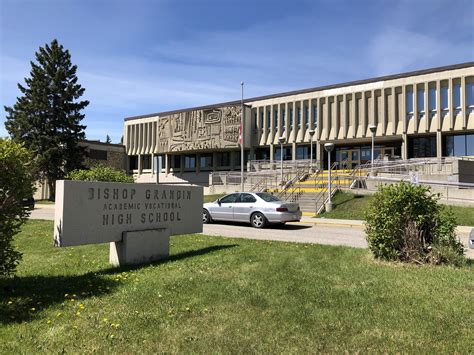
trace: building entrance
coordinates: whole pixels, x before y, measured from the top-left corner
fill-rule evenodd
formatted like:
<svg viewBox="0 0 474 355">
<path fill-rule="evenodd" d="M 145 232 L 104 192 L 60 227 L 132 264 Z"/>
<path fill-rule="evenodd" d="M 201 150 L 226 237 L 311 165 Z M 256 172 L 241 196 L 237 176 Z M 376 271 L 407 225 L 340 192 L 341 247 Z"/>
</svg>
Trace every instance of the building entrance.
<svg viewBox="0 0 474 355">
<path fill-rule="evenodd" d="M 371 161 L 371 147 L 370 146 L 366 147 L 336 148 L 336 160 L 340 163 L 342 167 L 350 169 L 354 168 L 358 165 L 366 163 Z M 374 159 L 393 158 L 397 156 L 397 150 L 401 150 L 394 147 L 386 147 L 374 146 Z"/>
</svg>

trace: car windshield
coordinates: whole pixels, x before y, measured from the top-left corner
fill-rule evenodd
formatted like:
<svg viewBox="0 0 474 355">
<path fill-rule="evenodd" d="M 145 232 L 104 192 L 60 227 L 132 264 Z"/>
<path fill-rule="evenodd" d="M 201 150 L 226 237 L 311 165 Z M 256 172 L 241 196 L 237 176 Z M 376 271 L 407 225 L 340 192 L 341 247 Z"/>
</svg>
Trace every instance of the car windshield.
<svg viewBox="0 0 474 355">
<path fill-rule="evenodd" d="M 262 199 L 267 202 L 270 202 L 281 201 L 281 200 L 274 196 L 269 193 L 257 193 L 256 195 Z"/>
</svg>

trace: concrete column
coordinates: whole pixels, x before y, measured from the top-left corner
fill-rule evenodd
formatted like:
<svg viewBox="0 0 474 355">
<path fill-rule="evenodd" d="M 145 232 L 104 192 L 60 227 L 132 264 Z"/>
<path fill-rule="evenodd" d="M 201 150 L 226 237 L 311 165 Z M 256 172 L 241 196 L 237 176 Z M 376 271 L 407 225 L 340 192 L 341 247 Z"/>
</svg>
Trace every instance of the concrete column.
<svg viewBox="0 0 474 355">
<path fill-rule="evenodd" d="M 281 104 L 278 104 L 277 111 L 277 115 L 278 119 L 277 122 L 277 140 L 282 134 L 282 115 Z"/>
<path fill-rule="evenodd" d="M 406 134 L 407 132 L 407 116 L 406 97 L 406 87 L 404 84 L 402 87 L 402 113 L 401 117 L 403 121 L 403 134 Z"/>
<path fill-rule="evenodd" d="M 330 98 L 329 96 L 325 98 L 324 117 L 324 125 L 325 125 L 324 129 L 326 129 L 326 133 L 324 139 L 328 140 L 330 136 L 331 124 L 331 119 L 329 116 L 329 112 Z"/>
<path fill-rule="evenodd" d="M 361 120 L 362 126 L 362 137 L 366 137 L 367 125 L 367 100 L 365 92 L 362 92 L 361 95 L 362 95 L 361 100 L 361 106 L 362 112 L 361 116 L 363 117 L 359 117 L 359 120 Z"/>
<path fill-rule="evenodd" d="M 269 125 L 267 119 L 267 113 L 266 106 L 264 106 L 262 107 L 263 117 L 263 133 L 262 131 L 263 137 L 263 144 L 266 144 L 266 142 L 268 135 L 268 129 Z"/>
<path fill-rule="evenodd" d="M 153 176 L 155 173 L 155 160 L 154 158 L 155 156 L 152 152 L 151 157 L 151 172 Z"/>
<path fill-rule="evenodd" d="M 318 141 L 314 143 L 314 145 L 316 149 L 316 162 L 319 162 L 319 166 L 322 170 L 323 166 L 324 154 L 324 149 L 323 144 Z"/>
<path fill-rule="evenodd" d="M 430 124 L 431 120 L 430 119 L 429 100 L 429 87 L 428 82 L 425 82 L 424 85 L 424 102 L 425 120 L 425 124 L 424 128 L 425 132 L 429 132 Z"/>
<path fill-rule="evenodd" d="M 437 131 L 436 134 L 437 153 L 437 158 L 442 158 L 442 135 L 441 131 Z"/>
<path fill-rule="evenodd" d="M 322 135 L 323 121 L 321 118 L 323 117 L 322 110 L 322 102 L 321 98 L 317 98 L 315 103 L 316 109 L 316 132 L 317 130 L 316 136 L 316 140 L 320 140 L 323 139 Z"/>
<path fill-rule="evenodd" d="M 309 129 L 317 129 L 314 127 L 313 110 L 313 103 L 311 99 L 309 99 L 308 102 L 308 118 L 307 118 L 309 121 Z M 314 139 L 318 138 L 317 137 L 317 133 L 315 137 L 314 135 Z"/>
<path fill-rule="evenodd" d="M 165 174 L 168 175 L 170 171 L 169 156 L 170 155 L 166 154 L 164 155 L 165 163 Z M 159 171 L 158 173 L 160 173 Z"/>
<path fill-rule="evenodd" d="M 386 135 L 387 125 L 386 105 L 386 91 L 383 87 L 381 90 L 381 107 L 379 111 L 381 115 L 381 117 L 379 117 L 379 122 L 381 118 L 382 124 L 382 135 L 384 136 Z"/>
<path fill-rule="evenodd" d="M 307 128 L 306 127 L 306 121 L 307 117 L 305 117 L 306 112 L 305 111 L 304 101 L 302 99 L 300 102 L 300 112 L 301 128 L 300 126 L 301 132 L 301 142 L 303 142 L 305 137 Z"/>
<path fill-rule="evenodd" d="M 274 145 L 272 144 L 271 143 L 269 147 L 270 153 L 270 159 L 271 161 L 275 160 L 274 155 Z"/>
<path fill-rule="evenodd" d="M 392 90 L 392 110 L 391 114 L 392 130 L 390 133 L 392 134 L 396 134 L 398 122 L 397 111 L 397 99 L 396 101 L 397 96 L 396 87 L 393 87 Z"/>
<path fill-rule="evenodd" d="M 466 91 L 466 79 L 464 75 L 462 78 L 461 76 L 461 104 L 462 124 L 462 128 L 464 131 L 467 127 L 467 113 L 466 106 L 467 108 Z"/>
<path fill-rule="evenodd" d="M 348 103 L 347 98 L 347 94 L 343 94 L 343 108 L 341 116 L 343 120 L 343 134 L 342 138 L 345 139 L 347 138 L 348 130 L 348 109 L 347 105 Z"/>
<path fill-rule="evenodd" d="M 351 126 L 352 124 L 353 129 L 352 138 L 355 138 L 357 134 L 358 123 L 357 118 L 357 100 L 356 93 L 353 93 L 352 96 L 352 119 L 350 123 Z"/>
<path fill-rule="evenodd" d="M 296 154 L 296 144 L 294 141 L 292 144 L 292 160 L 296 160 L 297 159 Z"/>
<path fill-rule="evenodd" d="M 402 159 L 404 160 L 408 159 L 408 137 L 406 133 L 403 133 L 402 136 L 402 143 L 401 147 Z"/>
<path fill-rule="evenodd" d="M 454 113 L 455 109 L 453 103 L 453 81 L 451 77 L 449 80 L 448 98 L 449 112 L 449 129 L 452 130 L 454 129 Z"/>
<path fill-rule="evenodd" d="M 138 154 L 138 175 L 140 176 L 142 172 L 142 158 L 141 154 Z"/>
<path fill-rule="evenodd" d="M 442 81 L 438 80 L 436 82 L 436 113 L 438 121 L 437 128 L 438 131 L 441 131 L 442 127 L 443 117 L 442 118 L 441 99 L 441 82 Z"/>
</svg>

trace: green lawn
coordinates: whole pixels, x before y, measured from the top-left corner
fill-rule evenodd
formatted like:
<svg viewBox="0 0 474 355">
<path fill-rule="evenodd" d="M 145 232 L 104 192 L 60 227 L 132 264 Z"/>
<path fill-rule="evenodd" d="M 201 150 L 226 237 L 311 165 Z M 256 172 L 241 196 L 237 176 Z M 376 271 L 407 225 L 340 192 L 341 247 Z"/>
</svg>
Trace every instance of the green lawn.
<svg viewBox="0 0 474 355">
<path fill-rule="evenodd" d="M 54 201 L 46 200 L 37 200 L 36 199 L 35 204 L 37 204 L 52 205 L 56 203 Z"/>
<path fill-rule="evenodd" d="M 348 192 L 338 191 L 333 198 L 333 203 L 334 207 L 332 212 L 327 213 L 325 212 L 315 217 L 320 218 L 330 218 L 343 219 L 364 220 L 364 212 L 373 196 L 368 196 L 358 195 Z M 474 226 L 474 208 L 455 206 L 446 206 L 446 208 L 452 210 L 457 221 L 458 225 L 469 226 Z"/>
<path fill-rule="evenodd" d="M 446 267 L 393 265 L 375 262 L 365 249 L 233 239 L 195 235 L 172 237 L 170 260 L 147 266 L 120 270 L 108 266 L 108 244 L 56 249 L 52 247 L 53 223 L 48 221 L 29 221 L 15 241 L 24 255 L 16 278 L 0 282 L 0 353 L 57 353 L 61 352 L 136 353 L 174 352 L 189 353 L 283 353 L 350 352 L 469 353 L 474 347 L 473 331 L 474 327 L 474 264 L 460 269 Z"/>
</svg>

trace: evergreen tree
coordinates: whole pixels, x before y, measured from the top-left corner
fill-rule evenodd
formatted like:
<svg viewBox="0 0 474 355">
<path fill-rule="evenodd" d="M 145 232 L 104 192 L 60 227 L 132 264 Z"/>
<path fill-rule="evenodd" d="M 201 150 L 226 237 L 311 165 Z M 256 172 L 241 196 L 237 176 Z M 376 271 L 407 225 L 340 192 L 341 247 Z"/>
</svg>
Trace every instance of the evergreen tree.
<svg viewBox="0 0 474 355">
<path fill-rule="evenodd" d="M 13 140 L 23 142 L 26 147 L 35 154 L 34 160 L 37 177 L 47 179 L 50 190 L 50 199 L 54 199 L 55 189 L 55 180 L 63 178 L 68 172 L 81 167 L 85 150 L 78 145 L 78 141 L 85 138 L 84 130 L 86 126 L 80 124 L 85 115 L 80 112 L 89 104 L 88 100 L 79 101 L 85 90 L 79 83 L 76 75 L 77 65 L 72 65 L 70 53 L 54 39 L 50 45 L 46 44 L 44 48 L 40 47 L 36 55 L 36 63 L 30 62 L 32 67 L 29 78 L 25 78 L 25 86 L 18 83 L 18 87 L 22 94 L 17 100 L 13 107 L 4 106 L 7 113 L 5 126 Z"/>
<path fill-rule="evenodd" d="M 105 143 L 110 144 L 112 141 L 109 135 L 107 133 Z"/>
</svg>

